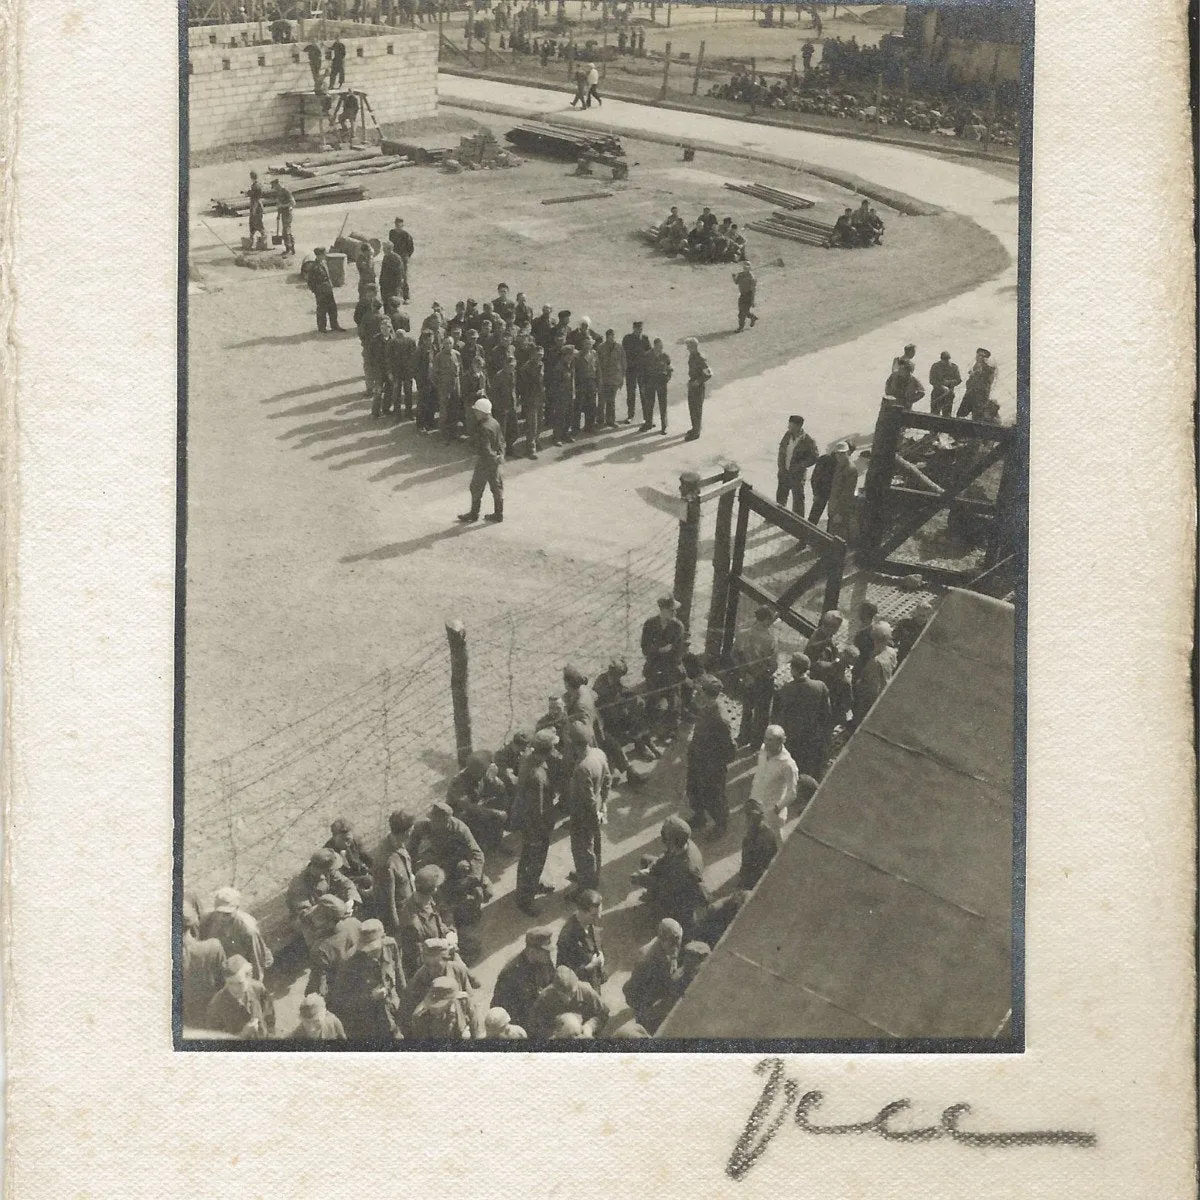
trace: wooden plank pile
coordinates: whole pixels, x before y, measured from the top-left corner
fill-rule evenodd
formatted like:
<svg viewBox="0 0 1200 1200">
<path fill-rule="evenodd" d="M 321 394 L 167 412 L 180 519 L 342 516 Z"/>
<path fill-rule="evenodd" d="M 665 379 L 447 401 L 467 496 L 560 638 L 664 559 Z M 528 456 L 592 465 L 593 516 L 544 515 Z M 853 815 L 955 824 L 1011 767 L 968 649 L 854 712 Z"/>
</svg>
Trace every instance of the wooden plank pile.
<svg viewBox="0 0 1200 1200">
<path fill-rule="evenodd" d="M 624 151 L 618 138 L 603 134 L 591 134 L 536 124 L 521 124 L 508 131 L 505 136 L 507 140 L 527 152 L 532 152 L 554 158 L 577 162 L 582 155 L 587 154 L 597 161 L 604 157 L 624 157 Z"/>
<path fill-rule="evenodd" d="M 403 155 L 420 165 L 436 164 L 455 154 L 457 148 L 446 139 L 452 135 L 442 133 L 426 135 L 411 135 L 401 140 L 384 138 L 380 149 L 384 155 Z"/>
<path fill-rule="evenodd" d="M 344 177 L 383 172 L 414 165 L 409 156 L 399 153 L 383 154 L 374 146 L 340 151 L 334 151 L 311 155 L 302 160 L 268 168 L 271 173 L 277 175 L 288 175 L 303 179 L 314 179 L 336 175 Z"/>
<path fill-rule="evenodd" d="M 817 202 L 810 198 L 767 185 L 757 183 L 743 184 L 725 182 L 725 188 L 791 210 L 800 210 L 813 207 Z"/>
<path fill-rule="evenodd" d="M 747 229 L 768 234 L 789 240 L 826 249 L 832 245 L 834 226 L 808 217 L 800 217 L 790 213 L 773 212 L 766 222 L 754 222 L 746 224 Z"/>
<path fill-rule="evenodd" d="M 357 201 L 366 198 L 367 192 L 361 184 L 346 182 L 341 176 L 335 175 L 295 183 L 289 182 L 289 189 L 292 193 L 297 207 L 305 207 L 325 204 Z M 213 198 L 212 211 L 215 215 L 245 217 L 249 210 L 249 198 L 244 192 L 233 197 Z M 274 195 L 270 189 L 266 189 L 263 198 L 264 211 L 272 211 L 276 207 Z"/>
</svg>

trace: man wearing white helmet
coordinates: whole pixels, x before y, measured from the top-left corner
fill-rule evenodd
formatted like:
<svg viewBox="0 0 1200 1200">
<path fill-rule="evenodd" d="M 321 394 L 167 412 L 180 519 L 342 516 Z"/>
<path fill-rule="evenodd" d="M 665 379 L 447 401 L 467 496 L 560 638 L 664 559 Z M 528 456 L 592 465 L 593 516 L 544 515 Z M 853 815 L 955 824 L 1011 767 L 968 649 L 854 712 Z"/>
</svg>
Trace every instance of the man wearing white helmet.
<svg viewBox="0 0 1200 1200">
<path fill-rule="evenodd" d="M 490 489 L 494 504 L 494 512 L 485 516 L 485 520 L 496 523 L 503 522 L 503 482 L 501 469 L 504 458 L 505 446 L 500 424 L 493 418 L 491 401 L 485 397 L 479 397 L 472 406 L 470 441 L 475 454 L 475 464 L 469 487 L 471 500 L 470 512 L 457 515 L 460 522 L 469 523 L 476 521 L 480 515 L 480 506 L 485 486 Z"/>
</svg>

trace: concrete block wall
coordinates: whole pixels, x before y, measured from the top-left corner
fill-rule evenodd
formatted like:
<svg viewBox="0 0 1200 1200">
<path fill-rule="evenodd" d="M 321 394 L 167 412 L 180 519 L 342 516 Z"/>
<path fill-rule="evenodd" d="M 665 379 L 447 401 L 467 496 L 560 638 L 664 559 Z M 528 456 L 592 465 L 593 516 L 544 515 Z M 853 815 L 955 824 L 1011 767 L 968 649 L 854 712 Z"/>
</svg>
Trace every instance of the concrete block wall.
<svg viewBox="0 0 1200 1200">
<path fill-rule="evenodd" d="M 273 44 L 269 21 L 201 25 L 188 26 L 188 45 L 190 49 L 229 48 L 235 41 L 239 47 L 245 44 Z M 322 38 L 326 45 L 336 36 L 347 37 L 378 36 L 396 31 L 385 25 L 336 20 L 292 20 L 293 36 L 304 46 L 313 35 Z"/>
<path fill-rule="evenodd" d="M 236 143 L 251 143 L 286 136 L 296 111 L 295 102 L 284 98 L 283 92 L 312 90 L 312 77 L 303 44 L 274 44 L 235 48 L 203 46 L 189 51 L 188 65 L 190 150 L 204 150 Z M 347 47 L 346 85 L 365 92 L 381 125 L 437 114 L 437 34 L 401 29 L 381 36 L 343 39 Z"/>
</svg>

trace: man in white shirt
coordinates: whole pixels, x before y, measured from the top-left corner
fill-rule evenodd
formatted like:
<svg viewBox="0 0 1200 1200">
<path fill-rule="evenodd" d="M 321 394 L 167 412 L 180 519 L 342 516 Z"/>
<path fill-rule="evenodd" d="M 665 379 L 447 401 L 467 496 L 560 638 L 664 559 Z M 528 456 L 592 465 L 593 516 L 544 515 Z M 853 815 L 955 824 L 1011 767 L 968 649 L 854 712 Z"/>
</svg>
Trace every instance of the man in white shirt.
<svg viewBox="0 0 1200 1200">
<path fill-rule="evenodd" d="M 758 753 L 757 764 L 751 785 L 750 798 L 759 801 L 763 807 L 765 823 L 777 835 L 781 835 L 781 827 L 787 821 L 789 807 L 795 802 L 800 771 L 785 747 L 785 731 L 780 725 L 769 725 L 766 729 L 762 746 Z"/>
<path fill-rule="evenodd" d="M 589 108 L 593 99 L 598 107 L 603 105 L 598 90 L 600 76 L 596 64 L 591 63 L 587 75 L 587 93 L 584 108 Z"/>
</svg>

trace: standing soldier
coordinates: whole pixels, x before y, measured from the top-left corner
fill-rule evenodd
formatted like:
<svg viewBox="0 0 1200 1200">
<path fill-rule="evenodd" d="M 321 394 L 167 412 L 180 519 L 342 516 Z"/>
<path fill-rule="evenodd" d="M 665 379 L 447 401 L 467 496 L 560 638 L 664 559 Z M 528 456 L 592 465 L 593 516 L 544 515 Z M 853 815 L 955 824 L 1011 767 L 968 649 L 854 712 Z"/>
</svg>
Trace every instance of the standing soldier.
<svg viewBox="0 0 1200 1200">
<path fill-rule="evenodd" d="M 685 436 L 686 441 L 697 440 L 701 432 L 703 407 L 707 380 L 711 379 L 712 373 L 705 358 L 700 352 L 698 340 L 693 337 L 685 340 L 689 355 L 688 362 L 688 391 L 687 396 L 691 428 Z"/>
<path fill-rule="evenodd" d="M 317 328 L 319 332 L 326 332 L 327 326 L 332 331 L 340 332 L 342 328 L 338 322 L 338 309 L 324 248 L 318 247 L 315 251 L 315 260 L 309 265 L 307 273 L 307 283 L 315 298 Z"/>
<path fill-rule="evenodd" d="M 574 363 L 576 351 L 560 337 L 552 345 L 553 356 L 546 368 L 546 386 L 553 432 L 552 444 L 558 446 L 575 441 L 573 431 L 577 416 Z"/>
<path fill-rule="evenodd" d="M 416 345 L 414 368 L 417 396 L 417 428 L 420 433 L 427 433 L 433 431 L 437 422 L 437 397 L 433 381 L 433 365 L 437 350 L 435 338 L 439 335 L 431 328 L 423 327 Z"/>
<path fill-rule="evenodd" d="M 643 356 L 641 363 L 641 379 L 643 406 L 643 423 L 639 428 L 639 432 L 647 432 L 653 429 L 655 405 L 657 401 L 662 435 L 667 434 L 667 385 L 673 373 L 669 356 L 664 352 L 662 339 L 655 338 L 649 353 Z"/>
<path fill-rule="evenodd" d="M 650 618 L 644 623 L 640 645 L 645 658 L 644 675 L 650 694 L 647 700 L 648 713 L 657 713 L 660 699 L 666 698 L 668 725 L 673 728 L 678 723 L 679 687 L 684 675 L 682 662 L 687 643 L 687 631 L 677 615 L 680 603 L 670 596 L 658 599 L 658 615 Z"/>
<path fill-rule="evenodd" d="M 987 349 L 979 348 L 976 352 L 976 359 L 969 371 L 962 400 L 955 415 L 959 417 L 978 418 L 983 415 L 984 409 L 990 398 L 990 394 L 997 372 L 996 366 L 989 361 L 991 356 Z"/>
<path fill-rule="evenodd" d="M 599 889 L 602 856 L 601 851 L 601 830 L 607 819 L 607 804 L 611 787 L 611 775 L 606 755 L 596 745 L 589 745 L 575 766 L 567 786 L 567 805 L 570 822 L 570 843 L 574 866 L 574 892 L 584 889 Z"/>
<path fill-rule="evenodd" d="M 583 336 L 577 340 L 575 364 L 576 396 L 576 421 L 582 420 L 583 433 L 590 433 L 594 430 L 597 418 L 597 407 L 599 363 L 596 351 L 591 339 L 586 330 L 586 326 L 581 326 Z M 575 432 L 579 431 L 577 425 Z"/>
<path fill-rule="evenodd" d="M 737 273 L 733 274 L 733 279 L 738 288 L 738 332 L 742 332 L 748 319 L 753 328 L 758 318 L 753 310 L 755 305 L 757 281 L 748 262 L 745 262 Z"/>
<path fill-rule="evenodd" d="M 371 387 L 372 401 L 371 415 L 373 419 L 390 410 L 392 388 L 390 384 L 390 344 L 394 331 L 390 320 L 383 311 L 381 302 L 377 299 L 372 301 L 372 318 L 368 328 L 367 341 L 367 353 L 371 363 L 372 383 Z"/>
<path fill-rule="evenodd" d="M 402 218 L 395 218 L 394 227 L 388 234 L 392 247 L 401 259 L 400 294 L 406 303 L 410 298 L 408 264 L 416 248 L 412 236 L 404 227 L 404 222 Z"/>
<path fill-rule="evenodd" d="M 292 192 L 282 184 L 277 177 L 272 185 L 280 228 L 283 240 L 285 254 L 295 255 L 295 245 L 293 233 L 293 220 L 295 201 Z"/>
<path fill-rule="evenodd" d="M 256 172 L 250 171 L 251 184 L 248 190 L 249 202 L 249 231 L 252 249 L 265 249 L 265 243 L 264 206 L 263 201 L 264 193 Z"/>
<path fill-rule="evenodd" d="M 701 681 L 702 700 L 688 749 L 686 791 L 692 811 L 690 819 L 693 829 L 700 830 L 711 816 L 714 822 L 714 835 L 719 838 L 726 832 L 729 814 L 726 787 L 728 766 L 737 755 L 737 748 L 729 721 L 722 711 L 718 699 L 723 689 L 720 680 L 708 674 Z"/>
<path fill-rule="evenodd" d="M 545 396 L 543 372 L 543 350 L 535 345 L 531 353 L 518 370 L 516 380 L 517 394 L 524 417 L 528 458 L 538 459 L 538 439 L 541 433 Z"/>
<path fill-rule="evenodd" d="M 931 386 L 930 401 L 931 412 L 936 415 L 950 416 L 953 402 L 955 389 L 963 382 L 958 366 L 952 361 L 950 352 L 942 351 L 938 360 L 932 364 L 929 374 L 929 381 Z"/>
<path fill-rule="evenodd" d="M 385 245 L 379 269 L 379 287 L 381 299 L 387 304 L 394 297 L 403 296 L 402 282 L 404 269 L 402 260 L 390 241 Z"/>
<path fill-rule="evenodd" d="M 832 710 L 827 684 L 810 677 L 811 660 L 804 653 L 795 653 L 791 660 L 792 679 L 781 688 L 775 699 L 774 720 L 784 729 L 788 753 L 792 756 L 801 775 L 808 775 L 819 780 L 824 772 L 832 729 Z"/>
<path fill-rule="evenodd" d="M 401 405 L 403 401 L 405 417 L 412 418 L 414 405 L 414 376 L 416 368 L 417 344 L 408 331 L 394 326 L 394 334 L 388 345 L 388 361 L 391 390 L 391 406 L 398 421 L 401 417 Z"/>
<path fill-rule="evenodd" d="M 475 456 L 475 464 L 470 484 L 471 509 L 457 517 L 460 522 L 471 523 L 479 519 L 482 496 L 485 486 L 491 490 L 495 510 L 484 517 L 487 522 L 502 523 L 504 511 L 502 467 L 505 446 L 500 426 L 492 416 L 492 404 L 486 397 L 479 397 L 472 407 L 476 416 L 473 421 L 470 436 Z"/>
<path fill-rule="evenodd" d="M 398 1017 L 406 981 L 396 941 L 386 935 L 381 921 L 372 919 L 364 922 L 359 930 L 357 950 L 339 966 L 327 1000 L 328 1007 L 340 1018 L 348 1039 L 390 1041 L 400 1036 Z"/>
<path fill-rule="evenodd" d="M 624 354 L 627 415 L 622 424 L 631 424 L 636 414 L 638 388 L 642 385 L 642 405 L 644 413 L 646 406 L 645 389 L 641 382 L 641 360 L 651 349 L 650 339 L 643 333 L 643 322 L 635 321 L 632 326 L 632 331 L 624 336 L 621 344 Z"/>
<path fill-rule="evenodd" d="M 456 434 L 461 403 L 461 364 L 459 355 L 451 338 L 446 338 L 437 351 L 433 363 L 433 381 L 441 429 L 447 440 L 453 440 Z"/>
<path fill-rule="evenodd" d="M 608 329 L 605 333 L 605 340 L 597 347 L 599 397 L 598 428 L 612 428 L 616 426 L 615 404 L 617 392 L 625 376 L 626 364 L 625 352 L 621 343 L 616 342 L 614 329 Z"/>
</svg>

